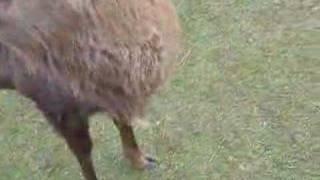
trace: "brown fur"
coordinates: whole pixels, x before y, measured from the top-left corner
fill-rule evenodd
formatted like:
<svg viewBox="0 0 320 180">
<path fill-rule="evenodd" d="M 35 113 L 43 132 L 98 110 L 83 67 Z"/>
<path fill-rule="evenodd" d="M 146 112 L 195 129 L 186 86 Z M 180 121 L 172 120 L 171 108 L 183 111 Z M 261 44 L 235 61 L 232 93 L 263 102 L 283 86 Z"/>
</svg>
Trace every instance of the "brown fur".
<svg viewBox="0 0 320 180">
<path fill-rule="evenodd" d="M 124 146 L 128 152 L 138 152 L 131 156 L 133 163 L 143 167 L 145 162 L 141 160 L 141 153 L 138 147 L 129 145 L 135 139 L 130 129 L 134 119 L 143 115 L 144 109 L 148 100 L 164 83 L 176 64 L 180 48 L 180 28 L 174 7 L 169 0 L 59 0 L 55 1 L 43 0 L 0 0 L 0 88 L 6 88 L 15 89 L 36 102 L 39 108 L 56 128 L 66 139 L 71 149 L 79 146 L 79 144 L 68 141 L 68 137 L 75 138 L 73 134 L 67 133 L 80 126 L 84 134 L 89 134 L 86 129 L 86 124 L 75 125 L 66 120 L 62 126 L 59 119 L 86 119 L 91 114 L 98 111 L 107 112 L 114 120 L 120 132 Z M 85 172 L 87 179 L 93 179 L 92 167 L 87 168 L 88 162 L 81 166 Z M 91 144 L 90 137 L 86 135 L 88 140 L 87 144 Z M 76 155 L 81 153 L 73 151 Z M 64 130 L 66 125 L 68 131 Z"/>
<path fill-rule="evenodd" d="M 172 5 L 166 0 L 102 0 L 98 1 L 78 0 L 59 1 L 61 6 L 51 3 L 47 1 L 34 0 L 38 5 L 29 8 L 28 4 L 16 0 L 13 10 L 19 11 L 23 6 L 22 17 L 13 13 L 7 22 L 19 27 L 9 28 L 7 32 L 0 27 L 0 39 L 3 43 L 16 50 L 25 60 L 25 65 L 32 74 L 42 70 L 49 71 L 48 76 L 57 76 L 67 82 L 66 86 L 70 86 L 74 94 L 90 101 L 94 101 L 114 117 L 124 117 L 128 123 L 143 112 L 144 101 L 165 81 L 170 68 L 174 66 L 174 59 L 178 49 L 179 25 Z M 121 109 L 116 109 L 113 101 L 121 102 Z M 43 56 L 48 56 L 44 62 Z M 62 11 L 60 6 L 65 7 Z"/>
</svg>

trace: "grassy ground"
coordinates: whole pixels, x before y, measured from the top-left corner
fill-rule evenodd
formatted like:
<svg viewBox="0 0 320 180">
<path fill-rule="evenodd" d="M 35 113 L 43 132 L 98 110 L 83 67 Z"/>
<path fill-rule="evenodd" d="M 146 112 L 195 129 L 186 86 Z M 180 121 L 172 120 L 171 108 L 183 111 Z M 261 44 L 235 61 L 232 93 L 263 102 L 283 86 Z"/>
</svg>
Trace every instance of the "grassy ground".
<svg viewBox="0 0 320 180">
<path fill-rule="evenodd" d="M 91 120 L 93 137 L 95 142 L 94 157 L 100 179 L 128 180 L 135 179 L 190 179 L 262 180 L 266 179 L 293 180 L 320 180 L 320 2 L 315 0 L 175 0 L 185 30 L 188 43 L 188 57 L 168 88 L 155 98 L 148 111 L 147 118 L 150 123 L 150 127 L 136 129 L 138 139 L 146 150 L 157 156 L 161 163 L 158 169 L 152 172 L 141 173 L 130 170 L 120 158 L 118 133 L 111 123 L 104 116 L 98 115 Z M 0 180 L 55 180 L 60 179 L 69 180 L 80 179 L 78 164 L 61 139 L 56 136 L 30 101 L 12 92 L 0 92 Z"/>
</svg>

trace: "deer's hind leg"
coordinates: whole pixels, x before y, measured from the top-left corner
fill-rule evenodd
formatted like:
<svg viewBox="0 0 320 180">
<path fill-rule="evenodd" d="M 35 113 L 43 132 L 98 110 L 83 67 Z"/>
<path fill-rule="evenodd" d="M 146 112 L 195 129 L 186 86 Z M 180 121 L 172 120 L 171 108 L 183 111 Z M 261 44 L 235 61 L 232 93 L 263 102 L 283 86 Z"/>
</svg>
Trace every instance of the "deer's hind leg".
<svg viewBox="0 0 320 180">
<path fill-rule="evenodd" d="M 144 154 L 141 150 L 136 140 L 133 129 L 131 126 L 124 123 L 120 120 L 118 120 L 114 119 L 114 123 L 119 131 L 120 136 L 121 140 L 123 153 L 125 157 L 131 164 L 134 168 L 142 170 L 145 169 L 154 169 L 156 166 L 156 160 L 153 158 Z"/>
</svg>

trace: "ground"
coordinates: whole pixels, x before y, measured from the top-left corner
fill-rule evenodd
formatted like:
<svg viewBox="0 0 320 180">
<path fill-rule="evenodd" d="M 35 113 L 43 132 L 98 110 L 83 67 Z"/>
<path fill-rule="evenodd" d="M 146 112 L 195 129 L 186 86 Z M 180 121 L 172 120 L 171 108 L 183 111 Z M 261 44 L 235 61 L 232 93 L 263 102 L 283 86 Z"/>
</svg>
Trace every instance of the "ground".
<svg viewBox="0 0 320 180">
<path fill-rule="evenodd" d="M 138 139 L 146 151 L 156 156 L 160 163 L 158 169 L 143 173 L 131 170 L 121 158 L 118 133 L 109 119 L 102 115 L 96 115 L 91 121 L 94 144 L 94 158 L 98 176 L 103 180 L 155 179 L 164 180 L 184 179 L 241 180 L 320 180 L 320 1 L 314 0 L 175 0 L 185 33 L 186 44 L 186 54 L 177 73 L 163 91 L 154 98 L 147 112 L 146 119 L 149 125 L 136 127 Z M 81 178 L 78 164 L 61 139 L 57 137 L 41 115 L 35 108 L 33 103 L 13 92 L 1 91 L 0 99 L 0 180 L 72 180 Z"/>
</svg>

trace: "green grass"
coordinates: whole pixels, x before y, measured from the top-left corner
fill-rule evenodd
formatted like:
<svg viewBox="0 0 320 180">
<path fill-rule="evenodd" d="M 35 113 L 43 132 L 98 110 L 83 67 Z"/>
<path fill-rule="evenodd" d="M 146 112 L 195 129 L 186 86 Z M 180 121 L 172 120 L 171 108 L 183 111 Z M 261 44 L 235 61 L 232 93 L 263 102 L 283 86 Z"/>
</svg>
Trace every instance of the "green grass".
<svg viewBox="0 0 320 180">
<path fill-rule="evenodd" d="M 181 18 L 187 42 L 187 50 L 189 54 L 170 84 L 160 95 L 155 97 L 148 111 L 146 118 L 150 123 L 149 128 L 136 128 L 139 141 L 144 148 L 160 160 L 160 166 L 156 171 L 142 173 L 131 170 L 121 159 L 118 133 L 107 117 L 98 115 L 91 119 L 91 129 L 95 145 L 94 158 L 98 175 L 102 179 L 126 180 L 155 179 L 174 180 L 178 179 L 249 180 L 320 180 L 320 2 L 315 0 L 175 0 Z M 61 139 L 57 137 L 30 101 L 12 92 L 0 92 L 0 180 L 72 180 L 81 178 L 78 164 Z"/>
</svg>

